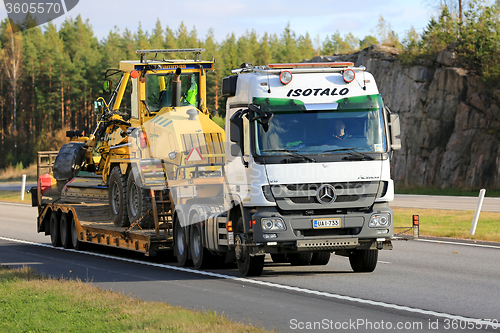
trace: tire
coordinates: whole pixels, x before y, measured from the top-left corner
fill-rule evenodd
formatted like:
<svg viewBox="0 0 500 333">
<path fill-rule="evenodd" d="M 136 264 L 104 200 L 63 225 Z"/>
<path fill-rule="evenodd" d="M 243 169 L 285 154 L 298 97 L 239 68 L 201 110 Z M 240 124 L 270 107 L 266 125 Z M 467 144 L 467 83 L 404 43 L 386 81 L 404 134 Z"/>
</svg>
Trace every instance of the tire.
<svg viewBox="0 0 500 333">
<path fill-rule="evenodd" d="M 143 217 L 139 224 L 140 227 L 145 229 L 154 228 L 154 219 L 152 213 L 149 213 L 147 216 L 143 216 L 152 208 L 152 201 L 148 190 L 140 188 L 135 179 L 133 172 L 130 172 L 128 177 L 127 186 L 127 192 L 126 196 L 127 200 L 127 212 L 130 224 L 132 224 L 138 220 Z"/>
<path fill-rule="evenodd" d="M 287 259 L 286 254 L 282 254 L 274 253 L 270 255 L 274 263 L 287 263 Z"/>
<path fill-rule="evenodd" d="M 68 214 L 62 212 L 59 225 L 60 231 L 61 245 L 62 243 L 63 248 L 68 249 L 69 249 L 73 248 L 71 238 L 70 232 L 71 230 L 68 217 Z"/>
<path fill-rule="evenodd" d="M 331 255 L 331 253 L 329 252 L 317 252 L 313 253 L 310 265 L 327 265 L 330 259 Z"/>
<path fill-rule="evenodd" d="M 175 218 L 174 233 L 174 253 L 180 266 L 184 267 L 188 266 L 189 258 L 189 247 L 187 241 L 186 228 L 181 226 L 179 221 L 177 217 Z"/>
<path fill-rule="evenodd" d="M 126 193 L 127 187 L 127 176 L 121 174 L 121 169 L 117 166 L 112 169 L 108 182 L 108 190 L 109 204 L 112 217 L 114 225 L 117 226 L 126 227 L 130 225 L 128 218 L 127 207 Z"/>
<path fill-rule="evenodd" d="M 288 254 L 287 256 L 288 260 L 292 266 L 304 266 L 309 265 L 312 259 L 313 253 L 311 252 L 299 252 L 301 253 L 296 253 Z"/>
<path fill-rule="evenodd" d="M 373 272 L 376 267 L 378 259 L 378 250 L 358 250 L 349 255 L 350 265 L 354 272 Z"/>
<path fill-rule="evenodd" d="M 72 247 L 76 250 L 83 250 L 84 246 L 84 243 L 80 241 L 78 236 L 78 231 L 76 227 L 76 223 L 73 216 L 69 222 L 70 226 L 70 237 L 72 245 Z"/>
<path fill-rule="evenodd" d="M 54 247 L 60 247 L 61 245 L 59 222 L 58 213 L 54 211 L 51 213 L 50 222 L 50 232 L 51 242 Z"/>
<path fill-rule="evenodd" d="M 85 157 L 86 151 L 84 148 L 85 143 L 81 142 L 70 142 L 63 145 L 59 151 L 54 162 L 53 169 L 53 175 L 57 182 L 57 187 L 60 192 L 67 182 L 74 177 L 76 177 L 85 161 Z"/>
<path fill-rule="evenodd" d="M 196 223 L 192 225 L 190 233 L 190 245 L 189 247 L 194 267 L 198 269 L 202 269 L 212 267 L 214 263 L 214 257 L 209 250 L 203 247 L 202 236 L 202 228 L 200 223 Z M 199 221 L 199 215 L 195 214 L 192 219 L 194 221 Z"/>
<path fill-rule="evenodd" d="M 265 255 L 251 256 L 248 248 L 244 246 L 245 240 L 243 230 L 243 218 L 239 217 L 236 228 L 236 234 L 237 234 L 235 238 L 237 246 L 236 255 L 237 260 L 236 260 L 238 268 L 240 272 L 243 276 L 260 276 L 263 270 Z"/>
</svg>

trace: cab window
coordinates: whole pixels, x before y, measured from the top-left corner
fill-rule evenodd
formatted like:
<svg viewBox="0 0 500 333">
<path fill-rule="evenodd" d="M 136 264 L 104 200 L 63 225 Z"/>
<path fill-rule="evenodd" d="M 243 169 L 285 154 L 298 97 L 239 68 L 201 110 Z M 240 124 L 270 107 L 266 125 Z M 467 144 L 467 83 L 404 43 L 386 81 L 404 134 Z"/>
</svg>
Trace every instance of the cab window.
<svg viewBox="0 0 500 333">
<path fill-rule="evenodd" d="M 172 96 L 172 82 L 174 78 L 174 73 L 165 73 L 163 74 L 154 73 L 146 75 L 146 102 L 150 111 L 153 112 L 159 111 L 162 107 L 171 107 L 173 103 Z M 181 99 L 180 106 L 191 105 L 198 107 L 199 101 L 199 80 L 198 73 L 181 73 Z"/>
</svg>

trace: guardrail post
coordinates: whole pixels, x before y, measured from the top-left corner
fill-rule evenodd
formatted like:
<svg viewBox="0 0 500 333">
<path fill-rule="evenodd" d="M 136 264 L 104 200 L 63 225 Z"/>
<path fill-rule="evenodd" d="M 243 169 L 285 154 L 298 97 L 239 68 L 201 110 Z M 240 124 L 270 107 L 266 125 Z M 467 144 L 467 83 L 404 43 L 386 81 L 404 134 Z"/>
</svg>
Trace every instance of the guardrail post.
<svg viewBox="0 0 500 333">
<path fill-rule="evenodd" d="M 480 192 L 476 210 L 475 213 L 471 226 L 470 233 L 470 235 L 474 235 L 476 230 L 477 225 L 479 216 L 484 198 L 486 190 L 485 189 L 481 189 Z"/>
</svg>

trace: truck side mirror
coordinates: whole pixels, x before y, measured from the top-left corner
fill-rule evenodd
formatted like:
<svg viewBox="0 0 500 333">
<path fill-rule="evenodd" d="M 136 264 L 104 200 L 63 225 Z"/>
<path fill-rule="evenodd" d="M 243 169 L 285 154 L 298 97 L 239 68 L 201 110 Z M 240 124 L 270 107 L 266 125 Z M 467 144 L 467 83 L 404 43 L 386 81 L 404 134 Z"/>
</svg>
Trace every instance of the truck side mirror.
<svg viewBox="0 0 500 333">
<path fill-rule="evenodd" d="M 230 129 L 229 127 L 230 133 L 230 141 L 241 145 L 242 141 L 243 125 L 243 120 L 241 117 L 237 117 L 230 120 Z"/>
<path fill-rule="evenodd" d="M 401 148 L 400 127 L 400 119 L 398 114 L 392 113 L 390 115 L 390 126 L 391 142 L 391 146 L 392 150 L 400 150 Z"/>
<path fill-rule="evenodd" d="M 231 144 L 230 149 L 231 156 L 234 157 L 241 156 L 241 149 L 239 145 L 237 144 Z"/>
</svg>

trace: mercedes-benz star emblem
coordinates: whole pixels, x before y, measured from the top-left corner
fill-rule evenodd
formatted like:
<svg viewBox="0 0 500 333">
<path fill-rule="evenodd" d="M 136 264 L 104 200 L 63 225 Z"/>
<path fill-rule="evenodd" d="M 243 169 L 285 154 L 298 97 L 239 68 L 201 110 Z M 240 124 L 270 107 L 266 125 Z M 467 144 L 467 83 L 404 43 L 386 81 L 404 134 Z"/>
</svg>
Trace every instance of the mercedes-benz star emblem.
<svg viewBox="0 0 500 333">
<path fill-rule="evenodd" d="M 328 184 L 323 184 L 318 190 L 316 196 L 317 200 L 322 204 L 328 204 L 333 202 L 336 198 L 336 194 L 335 189 L 332 185 Z"/>
</svg>

